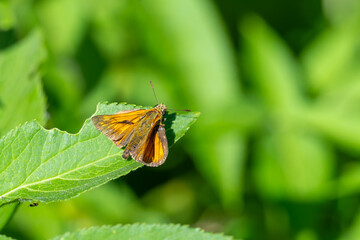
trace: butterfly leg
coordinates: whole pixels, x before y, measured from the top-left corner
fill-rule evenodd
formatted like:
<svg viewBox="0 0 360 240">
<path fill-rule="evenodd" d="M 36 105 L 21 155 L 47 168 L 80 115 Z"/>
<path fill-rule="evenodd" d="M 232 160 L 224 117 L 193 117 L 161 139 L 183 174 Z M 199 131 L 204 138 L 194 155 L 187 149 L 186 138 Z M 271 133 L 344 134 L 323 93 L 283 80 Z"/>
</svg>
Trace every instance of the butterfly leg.
<svg viewBox="0 0 360 240">
<path fill-rule="evenodd" d="M 135 142 L 130 142 L 125 148 L 124 153 L 123 151 L 122 158 L 124 159 L 128 159 L 130 155 L 130 152 L 134 150 L 135 149 L 137 145 L 135 144 L 133 143 Z"/>
<path fill-rule="evenodd" d="M 130 155 L 130 152 L 128 148 L 126 147 L 122 155 L 123 160 L 124 159 L 128 159 Z"/>
</svg>

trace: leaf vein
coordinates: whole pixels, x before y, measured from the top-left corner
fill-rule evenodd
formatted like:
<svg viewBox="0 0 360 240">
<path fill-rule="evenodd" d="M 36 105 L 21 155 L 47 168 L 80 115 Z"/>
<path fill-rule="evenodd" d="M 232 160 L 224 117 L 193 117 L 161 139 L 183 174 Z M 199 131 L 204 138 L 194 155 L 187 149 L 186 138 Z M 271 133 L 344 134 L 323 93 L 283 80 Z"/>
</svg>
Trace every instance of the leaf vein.
<svg viewBox="0 0 360 240">
<path fill-rule="evenodd" d="M 7 165 L 1 173 L 5 172 L 15 161 L 16 163 L 17 158 L 18 160 L 19 158 L 26 150 L 31 144 L 31 143 L 35 137 L 40 131 L 42 129 L 39 129 L 31 138 L 28 144 L 27 145 L 15 159 L 10 162 L 11 163 Z"/>
<path fill-rule="evenodd" d="M 30 174 L 19 186 L 20 186 L 28 180 L 38 169 L 42 167 L 45 163 L 54 158 L 60 154 L 66 151 L 71 147 L 72 147 L 81 142 L 84 142 L 88 140 L 91 140 L 99 136 L 101 135 L 99 135 L 85 140 L 83 141 L 77 142 L 72 145 L 71 145 L 63 150 L 59 151 L 54 155 L 50 157 L 43 162 L 35 169 Z"/>
<path fill-rule="evenodd" d="M 107 156 L 103 158 L 101 158 L 95 161 L 77 168 L 71 170 L 51 178 L 45 179 L 35 182 L 24 185 L 20 185 L 12 190 L 6 193 L 1 196 L 2 197 L 8 196 L 8 195 L 21 189 L 27 188 L 34 185 L 40 184 L 54 180 L 60 178 L 61 176 L 65 176 L 65 175 L 87 167 L 91 165 L 106 159 L 109 158 L 110 158 L 115 156 L 119 154 L 112 154 L 114 155 Z"/>
</svg>

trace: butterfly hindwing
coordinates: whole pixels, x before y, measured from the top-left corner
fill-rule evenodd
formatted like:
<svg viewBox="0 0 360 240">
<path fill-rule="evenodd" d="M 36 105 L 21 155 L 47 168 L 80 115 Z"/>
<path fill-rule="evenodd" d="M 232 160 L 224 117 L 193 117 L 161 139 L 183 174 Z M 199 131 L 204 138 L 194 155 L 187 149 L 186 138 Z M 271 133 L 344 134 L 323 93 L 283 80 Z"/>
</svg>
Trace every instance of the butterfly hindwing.
<svg viewBox="0 0 360 240">
<path fill-rule="evenodd" d="M 147 155 L 148 151 L 145 151 L 145 156 L 144 154 L 143 162 L 148 163 L 150 162 L 150 164 L 146 164 L 152 166 L 157 166 L 162 164 L 166 159 L 168 155 L 168 144 L 165 132 L 165 128 L 164 125 L 160 124 L 158 130 L 157 130 L 153 141 L 150 140 L 149 145 L 148 143 L 147 148 L 153 149 L 153 155 L 149 154 L 148 153 Z M 151 146 L 152 144 L 153 142 L 153 146 Z"/>
<path fill-rule="evenodd" d="M 168 145 L 164 125 L 160 123 L 160 119 L 151 130 L 148 134 L 146 139 L 144 139 L 143 143 L 138 146 L 140 147 L 131 152 L 131 156 L 136 160 L 148 166 L 158 166 L 162 164 L 166 160 L 168 153 Z"/>
</svg>

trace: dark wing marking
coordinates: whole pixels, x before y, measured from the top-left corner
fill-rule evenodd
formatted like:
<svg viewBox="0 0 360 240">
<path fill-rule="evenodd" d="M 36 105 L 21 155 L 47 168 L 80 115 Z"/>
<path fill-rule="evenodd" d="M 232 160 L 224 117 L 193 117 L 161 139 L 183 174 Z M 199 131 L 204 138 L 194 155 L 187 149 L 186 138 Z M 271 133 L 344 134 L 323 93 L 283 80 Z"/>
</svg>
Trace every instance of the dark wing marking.
<svg viewBox="0 0 360 240">
<path fill-rule="evenodd" d="M 116 144 L 120 148 L 126 145 L 130 140 L 134 130 L 135 126 L 137 125 L 148 110 L 140 109 L 133 109 L 121 111 L 111 115 L 100 115 L 92 117 L 93 123 L 97 129 Z"/>
</svg>

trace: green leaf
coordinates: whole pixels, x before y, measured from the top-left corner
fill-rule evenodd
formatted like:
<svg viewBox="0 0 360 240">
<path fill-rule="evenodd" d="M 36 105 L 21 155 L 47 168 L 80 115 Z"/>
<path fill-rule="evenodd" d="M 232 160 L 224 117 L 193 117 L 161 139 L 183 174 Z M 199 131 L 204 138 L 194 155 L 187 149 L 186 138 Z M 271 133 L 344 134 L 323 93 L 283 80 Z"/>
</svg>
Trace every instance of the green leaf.
<svg viewBox="0 0 360 240">
<path fill-rule="evenodd" d="M 264 106 L 264 119 L 265 124 L 262 139 L 257 140 L 253 171 L 260 192 L 268 197 L 277 198 L 295 199 L 305 201 L 310 201 L 324 197 L 327 184 L 333 174 L 334 164 L 334 157 L 330 147 L 313 131 L 310 126 L 304 123 L 304 114 L 308 108 L 303 83 L 303 74 L 299 65 L 290 50 L 276 34 L 259 17 L 253 17 L 244 22 L 242 30 L 246 46 L 246 62 L 253 72 L 252 78 L 254 86 L 259 93 L 261 102 Z"/>
<path fill-rule="evenodd" d="M 343 24 L 327 31 L 317 38 L 303 54 L 303 64 L 309 78 L 309 83 L 311 90 L 317 94 L 316 102 L 306 114 L 306 119 L 314 128 L 318 132 L 345 148 L 355 152 L 359 152 L 360 142 L 360 128 L 358 123 L 360 119 L 360 109 L 358 103 L 360 99 L 360 86 L 359 82 L 360 76 L 359 62 L 360 60 L 356 50 L 360 47 L 358 39 L 359 33 L 359 23 L 355 24 Z"/>
<path fill-rule="evenodd" d="M 13 20 L 15 19 L 11 9 L 11 7 L 10 3 L 5 1 L 6 2 L 0 2 L 0 29 L 3 30 L 7 30 L 13 27 L 15 21 Z"/>
<path fill-rule="evenodd" d="M 112 180 L 142 166 L 142 164 L 132 160 L 124 160 L 121 156 L 123 150 L 117 147 L 94 127 L 90 119 L 87 120 L 78 134 L 70 134 L 56 129 L 46 130 L 33 120 L 13 130 L 0 140 L 0 155 L 2 159 L 0 163 L 0 205 L 9 202 L 20 200 L 27 200 L 49 202 L 67 199 L 78 195 L 83 192 Z M 197 119 L 199 113 L 190 112 L 182 114 L 169 114 L 165 123 L 169 145 L 171 145 L 184 135 L 189 128 Z M 134 105 L 120 104 L 99 104 L 96 114 L 111 114 L 126 109 L 135 109 Z"/>
<path fill-rule="evenodd" d="M 4 235 L 0 235 L 0 240 L 13 240 L 13 238 L 8 237 Z"/>
<path fill-rule="evenodd" d="M 132 225 L 122 225 L 110 226 L 94 227 L 87 229 L 85 229 L 75 233 L 67 233 L 61 236 L 55 237 L 54 240 L 89 239 L 120 239 L 124 240 L 129 239 L 134 240 L 157 239 L 169 239 L 176 240 L 185 239 L 208 240 L 230 240 L 234 238 L 218 234 L 207 233 L 200 229 L 196 229 L 178 225 L 158 225 L 134 224 Z"/>
<path fill-rule="evenodd" d="M 339 177 L 330 185 L 329 183 L 329 187 L 331 193 L 330 197 L 334 197 L 334 196 L 339 198 L 353 195 L 359 192 L 360 186 L 360 165 L 356 163 L 347 163 L 349 164 L 345 165 L 344 170 L 340 171 Z M 337 192 L 332 190 L 337 189 Z"/>
<path fill-rule="evenodd" d="M 84 4 L 84 1 L 60 0 L 58 1 L 49 1 L 39 2 L 36 6 L 36 11 L 40 25 L 42 26 L 42 29 L 46 35 L 48 40 L 48 45 L 52 52 L 53 52 L 58 56 L 70 55 L 74 53 L 80 44 L 86 28 L 88 10 L 87 8 L 87 4 Z"/>
<path fill-rule="evenodd" d="M 129 9 L 129 2 L 125 1 L 104 0 L 99 5 L 97 1 L 86 1 L 85 5 L 91 5 L 93 28 L 92 37 L 102 53 L 110 59 L 115 59 L 133 50 L 134 44 L 134 36 L 133 31 L 137 29 L 136 27 L 131 29 L 129 34 L 129 28 L 127 28 L 128 21 L 127 20 L 127 14 L 130 16 L 134 16 L 134 12 Z"/>
<path fill-rule="evenodd" d="M 19 204 L 17 201 L 16 203 L 12 203 L 4 205 L 0 208 L 0 232 L 11 218 L 12 216 L 15 212 Z"/>
<path fill-rule="evenodd" d="M 349 79 L 349 74 L 354 69 L 358 69 L 359 59 L 356 51 L 359 45 L 358 39 L 359 33 L 359 25 L 357 20 L 357 24 L 351 24 L 347 23 L 333 28 L 328 29 L 323 33 L 311 44 L 306 48 L 302 55 L 302 63 L 307 73 L 309 86 L 312 91 L 316 93 L 327 93 L 329 90 L 336 89 Z"/>
<path fill-rule="evenodd" d="M 246 60 L 245 64 L 250 68 L 253 76 L 254 86 L 261 96 L 264 101 L 271 110 L 288 111 L 295 109 L 302 103 L 300 87 L 303 81 L 300 69 L 291 53 L 289 48 L 285 45 L 275 32 L 267 26 L 263 20 L 256 16 L 247 18 L 242 25 L 241 32 L 244 37 L 246 50 Z"/>
<path fill-rule="evenodd" d="M 45 58 L 45 52 L 42 43 L 42 38 L 39 32 L 35 32 L 15 46 L 0 53 L 0 134 L 3 134 L 16 126 L 29 120 L 36 119 L 43 125 L 45 122 L 46 104 L 39 75 L 36 71 L 40 63 Z"/>
<path fill-rule="evenodd" d="M 356 240 L 360 238 L 360 212 L 358 211 L 355 213 L 356 215 L 350 225 L 345 229 L 343 230 L 341 236 L 337 239 L 348 240 Z"/>
</svg>

